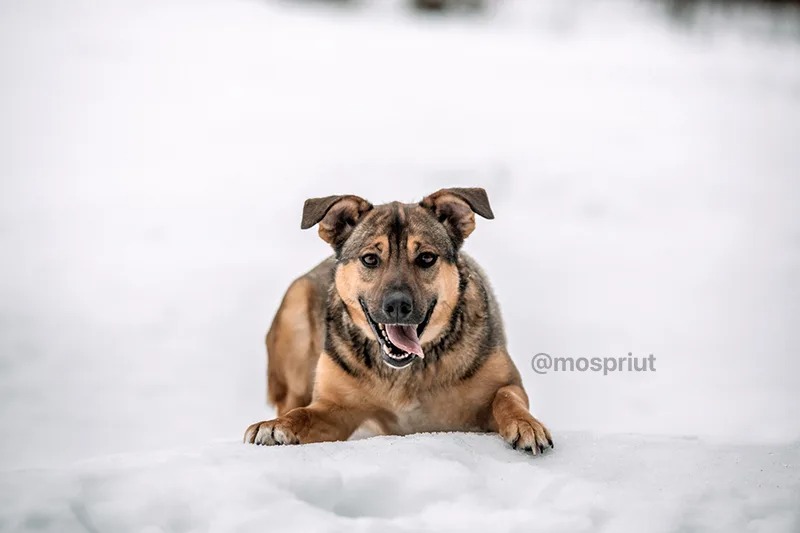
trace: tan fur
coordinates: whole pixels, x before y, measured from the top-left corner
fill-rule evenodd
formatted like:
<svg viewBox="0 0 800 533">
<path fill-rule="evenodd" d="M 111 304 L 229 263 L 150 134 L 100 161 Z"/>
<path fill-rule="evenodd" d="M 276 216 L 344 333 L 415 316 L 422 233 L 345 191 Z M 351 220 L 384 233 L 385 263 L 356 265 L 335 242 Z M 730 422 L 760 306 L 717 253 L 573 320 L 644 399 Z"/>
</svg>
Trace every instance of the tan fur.
<svg viewBox="0 0 800 533">
<path fill-rule="evenodd" d="M 515 447 L 539 453 L 553 442 L 548 430 L 528 412 L 528 399 L 517 370 L 506 350 L 499 310 L 483 273 L 470 257 L 460 253 L 454 261 L 446 260 L 449 247 L 456 246 L 475 228 L 472 207 L 486 216 L 493 216 L 482 189 L 451 189 L 430 195 L 417 206 L 394 203 L 375 207 L 353 195 L 308 200 L 304 228 L 323 219 L 327 242 L 337 243 L 338 260 L 329 259 L 290 285 L 267 336 L 269 400 L 278 406 L 278 419 L 252 424 L 245 433 L 245 442 L 261 444 L 295 444 L 348 439 L 358 427 L 367 427 L 378 433 L 399 435 L 431 431 L 495 431 Z M 429 319 L 420 339 L 427 356 L 402 369 L 393 369 L 374 359 L 382 354 L 363 343 L 377 342 L 363 307 L 375 309 L 383 294 L 399 286 L 407 287 L 420 309 L 430 301 Z M 440 253 L 442 258 L 432 267 L 421 268 L 416 262 L 420 253 Z M 380 256 L 381 268 L 367 268 L 358 260 L 366 253 Z M 343 223 L 341 217 L 351 217 L 358 215 L 359 224 Z M 398 250 L 395 242 L 404 242 L 405 246 Z"/>
<path fill-rule="evenodd" d="M 443 295 L 432 315 L 428 326 L 423 334 L 422 341 L 424 343 L 438 337 L 449 320 L 452 311 L 456 304 L 455 298 L 457 293 L 459 280 L 457 269 L 451 265 L 441 266 L 441 271 L 436 279 L 434 289 L 438 294 Z"/>
<path fill-rule="evenodd" d="M 357 269 L 358 265 L 354 263 L 340 266 L 336 271 L 334 280 L 334 284 L 338 293 L 342 295 L 342 299 L 348 310 L 353 321 L 366 332 L 370 332 L 369 326 L 357 300 L 353 295 L 366 289 L 356 276 L 353 271 Z"/>
<path fill-rule="evenodd" d="M 268 401 L 276 406 L 279 416 L 297 407 L 308 405 L 311 400 L 312 394 L 314 369 L 323 347 L 324 331 L 324 315 L 320 310 L 327 297 L 327 284 L 325 280 L 325 271 L 333 266 L 333 262 L 327 259 L 310 273 L 296 280 L 290 285 L 266 337 L 268 361 L 267 369 Z"/>
</svg>

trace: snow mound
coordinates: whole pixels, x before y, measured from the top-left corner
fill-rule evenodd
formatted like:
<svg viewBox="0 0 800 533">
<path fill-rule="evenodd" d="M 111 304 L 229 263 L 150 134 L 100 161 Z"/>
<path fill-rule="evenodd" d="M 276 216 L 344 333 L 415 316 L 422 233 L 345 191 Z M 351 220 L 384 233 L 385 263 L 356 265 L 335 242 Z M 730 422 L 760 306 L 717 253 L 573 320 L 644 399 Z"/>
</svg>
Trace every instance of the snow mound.
<svg viewBox="0 0 800 533">
<path fill-rule="evenodd" d="M 583 433 L 560 434 L 554 451 L 537 458 L 512 450 L 495 435 L 461 434 L 426 434 L 403 437 L 381 437 L 351 442 L 265 448 L 223 441 L 203 448 L 144 454 L 111 456 L 79 463 L 66 468 L 5 471 L 0 482 L 0 530 L 73 531 L 488 531 L 674 531 L 678 530 L 796 532 L 799 520 L 800 477 L 797 473 L 800 445 L 770 447 L 720 445 L 696 439 L 618 435 L 599 437 Z"/>
</svg>

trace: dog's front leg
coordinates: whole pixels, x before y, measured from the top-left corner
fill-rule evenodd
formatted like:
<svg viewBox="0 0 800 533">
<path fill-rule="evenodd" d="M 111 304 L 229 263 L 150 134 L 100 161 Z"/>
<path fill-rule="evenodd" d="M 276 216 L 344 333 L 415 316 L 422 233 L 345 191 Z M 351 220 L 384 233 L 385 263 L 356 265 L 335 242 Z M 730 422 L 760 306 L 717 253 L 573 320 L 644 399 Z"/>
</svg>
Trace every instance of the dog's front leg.
<svg viewBox="0 0 800 533">
<path fill-rule="evenodd" d="M 348 439 L 361 423 L 364 418 L 361 413 L 324 400 L 316 400 L 306 407 L 295 408 L 277 419 L 257 423 L 249 426 L 245 433 L 244 443 L 267 445 L 296 444 L 330 441 L 340 441 Z"/>
<path fill-rule="evenodd" d="M 492 402 L 493 430 L 497 431 L 512 447 L 529 451 L 535 454 L 544 452 L 546 446 L 553 447 L 553 442 L 549 430 L 529 413 L 527 396 L 522 387 L 515 385 L 509 385 L 499 388 Z"/>
</svg>

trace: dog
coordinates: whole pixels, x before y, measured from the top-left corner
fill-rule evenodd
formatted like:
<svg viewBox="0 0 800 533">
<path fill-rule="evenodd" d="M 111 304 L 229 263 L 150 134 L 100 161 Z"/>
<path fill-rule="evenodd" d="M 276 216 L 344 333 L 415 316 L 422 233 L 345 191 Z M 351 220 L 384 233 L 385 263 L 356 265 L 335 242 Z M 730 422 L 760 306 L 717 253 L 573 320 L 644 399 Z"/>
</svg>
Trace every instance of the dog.
<svg viewBox="0 0 800 533">
<path fill-rule="evenodd" d="M 286 293 L 266 337 L 268 357 L 268 400 L 277 407 L 277 418 L 248 426 L 243 441 L 263 445 L 282 445 L 347 440 L 358 428 L 374 434 L 404 435 L 421 432 L 463 431 L 499 433 L 511 446 L 537 455 L 554 446 L 549 430 L 531 415 L 519 372 L 509 356 L 499 308 L 484 272 L 472 258 L 460 250 L 463 242 L 475 229 L 475 214 L 487 219 L 495 218 L 484 188 L 446 188 L 429 195 L 417 204 L 390 203 L 376 206 L 359 196 L 343 195 L 308 199 L 304 204 L 301 229 L 317 226 L 320 237 L 332 246 L 335 254 L 293 282 Z"/>
</svg>

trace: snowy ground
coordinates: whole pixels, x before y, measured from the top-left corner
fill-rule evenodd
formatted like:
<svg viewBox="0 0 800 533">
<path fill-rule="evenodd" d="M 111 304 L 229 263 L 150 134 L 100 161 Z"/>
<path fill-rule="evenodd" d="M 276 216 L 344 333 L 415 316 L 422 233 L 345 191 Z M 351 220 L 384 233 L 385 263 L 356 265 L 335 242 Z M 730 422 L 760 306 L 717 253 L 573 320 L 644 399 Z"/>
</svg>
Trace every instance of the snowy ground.
<svg viewBox="0 0 800 533">
<path fill-rule="evenodd" d="M 463 434 L 384 437 L 361 441 L 266 449 L 235 444 L 206 444 L 162 452 L 99 458 L 54 471 L 31 470 L 9 473 L 0 480 L 4 500 L 0 526 L 41 531 L 218 531 L 499 531 L 644 531 L 797 532 L 800 479 L 797 473 L 800 446 L 772 448 L 712 445 L 691 439 L 618 436 L 597 437 L 571 432 L 562 434 L 557 452 L 535 461 L 508 448 L 497 436 Z"/>
<path fill-rule="evenodd" d="M 740 12 L 732 22 L 712 14 L 686 26 L 644 2 L 568 0 L 506 3 L 491 17 L 420 18 L 387 0 L 333 9 L 313 2 L 159 0 L 116 2 L 30 0 L 0 3 L 0 180 L 0 529 L 139 531 L 155 523 L 167 531 L 257 529 L 298 519 L 330 528 L 371 528 L 378 520 L 403 529 L 475 526 L 501 512 L 501 530 L 540 519 L 544 530 L 696 529 L 794 531 L 798 526 L 798 443 L 800 439 L 800 180 L 800 44 L 793 20 Z M 449 436 L 385 439 L 293 449 L 246 448 L 235 444 L 248 424 L 271 415 L 264 406 L 263 334 L 288 282 L 328 252 L 314 233 L 297 229 L 304 198 L 348 191 L 376 201 L 415 200 L 441 186 L 486 186 L 498 218 L 481 222 L 466 246 L 491 275 L 505 315 L 511 348 L 539 416 L 553 429 L 558 447 L 550 457 L 530 462 L 487 436 Z M 575 358 L 655 354 L 657 372 L 645 374 L 534 374 L 528 363 L 537 351 Z M 400 486 L 399 507 L 375 494 Z M 271 511 L 302 510 L 299 518 Z"/>
</svg>

